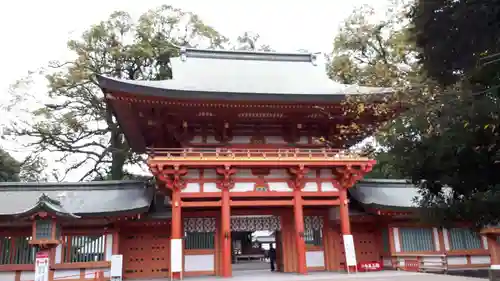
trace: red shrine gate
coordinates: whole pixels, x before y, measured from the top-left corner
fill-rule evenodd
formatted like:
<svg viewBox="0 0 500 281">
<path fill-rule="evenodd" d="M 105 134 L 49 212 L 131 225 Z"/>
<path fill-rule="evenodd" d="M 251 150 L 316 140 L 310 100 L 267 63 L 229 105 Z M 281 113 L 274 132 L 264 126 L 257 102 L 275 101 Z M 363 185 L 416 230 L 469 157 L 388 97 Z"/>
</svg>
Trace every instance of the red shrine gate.
<svg viewBox="0 0 500 281">
<path fill-rule="evenodd" d="M 342 102 L 349 95 L 370 95 L 379 96 L 391 93 L 391 89 L 339 85 L 329 79 L 313 54 L 262 53 L 182 49 L 180 57 L 170 58 L 174 77 L 167 81 L 132 81 L 97 76 L 98 82 L 134 153 L 148 153 L 148 165 L 157 180 L 157 188 L 169 197 L 172 211 L 170 239 L 183 239 L 184 274 L 212 274 L 227 277 L 232 275 L 231 252 L 232 216 L 272 215 L 280 218 L 280 234 L 278 238 L 283 250 L 278 252 L 282 271 L 305 274 L 309 270 L 340 270 L 342 248 L 338 244 L 338 235 L 351 235 L 351 229 L 348 205 L 348 189 L 372 169 L 376 161 L 341 149 L 326 149 L 323 144 L 314 141 L 315 137 L 323 136 L 332 145 L 345 149 L 364 139 L 364 134 L 344 131 L 355 122 L 359 130 L 367 130 L 391 117 L 392 113 L 375 116 L 370 104 L 355 118 L 349 115 Z M 207 219 L 204 231 L 194 230 L 186 234 L 186 220 L 191 218 Z M 322 238 L 321 243 L 311 244 L 308 237 L 311 233 Z M 330 209 L 338 210 L 338 219 L 329 220 Z M 322 115 L 318 107 L 330 112 L 331 116 Z M 309 225 L 310 218 L 321 223 L 314 226 Z M 199 244 L 195 238 L 206 242 Z"/>
<path fill-rule="evenodd" d="M 334 155 L 324 158 L 330 153 L 338 155 L 339 151 L 331 151 L 324 149 L 316 151 L 310 151 L 305 155 L 296 150 L 285 153 L 275 153 L 275 155 L 263 155 L 261 151 L 248 149 L 245 157 L 235 157 L 231 155 L 206 153 L 201 150 L 187 149 L 178 154 L 168 152 L 163 156 L 152 156 L 148 162 L 155 176 L 171 191 L 172 205 L 172 238 L 182 238 L 182 232 L 181 215 L 183 211 L 190 215 L 189 208 L 206 209 L 205 214 L 215 207 L 213 215 L 218 218 L 219 226 L 217 236 L 221 251 L 221 259 L 215 258 L 220 266 L 222 276 L 231 276 L 231 214 L 245 208 L 248 213 L 252 214 L 257 211 L 250 207 L 269 208 L 267 212 L 273 208 L 280 208 L 283 232 L 290 235 L 282 237 L 283 248 L 290 250 L 283 254 L 284 264 L 283 271 L 290 272 L 306 273 L 308 269 L 307 262 L 307 248 L 304 239 L 305 229 L 304 224 L 305 212 L 316 212 L 322 215 L 324 223 L 328 209 L 316 210 L 310 207 L 331 207 L 338 206 L 340 215 L 340 234 L 351 234 L 347 203 L 347 190 L 366 173 L 370 171 L 374 160 L 359 158 L 348 158 L 344 160 L 335 160 Z M 291 175 L 288 179 L 279 179 L 286 185 L 287 191 L 255 190 L 255 183 L 253 191 L 238 191 L 235 187 L 240 178 L 234 177 L 238 171 L 237 167 L 247 167 L 251 165 L 261 172 L 259 165 L 269 165 L 270 161 L 274 167 L 280 167 Z M 209 167 L 218 166 L 215 170 L 218 176 L 214 182 L 217 192 L 182 192 L 188 187 L 188 182 L 185 178 L 190 166 L 203 167 L 204 164 Z M 309 182 L 318 185 L 318 178 L 311 179 L 307 178 L 310 170 L 320 169 L 334 166 L 330 171 L 329 183 L 333 186 L 332 191 L 311 192 L 303 191 Z M 294 264 L 286 263 L 289 255 Z M 259 159 L 265 158 L 266 161 L 260 162 Z M 333 252 L 326 255 L 332 256 Z"/>
</svg>

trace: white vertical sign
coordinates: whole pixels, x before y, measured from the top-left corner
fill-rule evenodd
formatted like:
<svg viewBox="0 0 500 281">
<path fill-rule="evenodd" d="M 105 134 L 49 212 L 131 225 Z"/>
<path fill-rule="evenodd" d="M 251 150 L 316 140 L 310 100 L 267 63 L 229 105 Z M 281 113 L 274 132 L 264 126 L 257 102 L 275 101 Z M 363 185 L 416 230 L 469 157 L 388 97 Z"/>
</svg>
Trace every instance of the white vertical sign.
<svg viewBox="0 0 500 281">
<path fill-rule="evenodd" d="M 112 255 L 111 258 L 111 262 L 110 275 L 112 280 L 122 280 L 122 273 L 123 259 L 123 255 Z"/>
<path fill-rule="evenodd" d="M 181 273 L 183 272 L 183 268 L 182 247 L 182 239 L 171 239 L 171 243 L 170 247 L 171 253 L 170 259 L 171 265 L 170 272 L 173 273 Z"/>
<path fill-rule="evenodd" d="M 36 254 L 35 265 L 35 276 L 34 281 L 48 281 L 49 271 L 49 252 L 47 251 L 41 251 Z"/>
<path fill-rule="evenodd" d="M 357 266 L 356 254 L 355 249 L 353 238 L 353 236 L 349 234 L 350 235 L 343 235 L 343 240 L 345 252 L 346 264 L 348 266 Z"/>
</svg>

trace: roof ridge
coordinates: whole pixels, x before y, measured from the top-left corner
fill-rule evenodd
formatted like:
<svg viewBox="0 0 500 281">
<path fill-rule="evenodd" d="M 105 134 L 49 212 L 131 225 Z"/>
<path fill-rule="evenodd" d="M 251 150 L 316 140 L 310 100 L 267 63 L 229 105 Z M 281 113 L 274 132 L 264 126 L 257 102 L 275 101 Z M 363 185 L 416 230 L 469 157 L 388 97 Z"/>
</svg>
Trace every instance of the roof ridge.
<svg viewBox="0 0 500 281">
<path fill-rule="evenodd" d="M 68 190 L 80 190 L 84 189 L 91 190 L 96 190 L 109 189 L 111 185 L 115 189 L 120 189 L 137 188 L 138 184 L 145 186 L 148 184 L 144 181 L 134 180 L 119 181 L 121 180 L 113 180 L 111 181 L 104 181 L 82 182 L 0 182 L 0 191 L 5 190 L 20 190 L 18 189 L 27 190 L 59 190 L 63 191 Z"/>
<path fill-rule="evenodd" d="M 207 49 L 185 48 L 181 48 L 180 53 L 181 60 L 185 61 L 188 57 L 196 58 L 219 59 L 248 60 L 275 61 L 302 62 L 309 62 L 314 64 L 316 62 L 318 53 L 298 53 L 300 52 L 292 53 L 280 52 L 260 51 L 238 50 L 225 50 Z"/>
</svg>

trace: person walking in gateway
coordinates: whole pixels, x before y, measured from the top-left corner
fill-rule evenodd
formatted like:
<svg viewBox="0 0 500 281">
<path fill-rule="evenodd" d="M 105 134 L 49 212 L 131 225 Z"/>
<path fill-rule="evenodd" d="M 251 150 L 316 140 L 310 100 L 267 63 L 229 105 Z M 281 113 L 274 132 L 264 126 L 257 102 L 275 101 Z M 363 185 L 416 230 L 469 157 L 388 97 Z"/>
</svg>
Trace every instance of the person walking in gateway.
<svg viewBox="0 0 500 281">
<path fill-rule="evenodd" d="M 271 271 L 275 271 L 276 254 L 276 251 L 273 245 L 271 245 L 269 251 L 269 255 L 270 265 Z"/>
</svg>

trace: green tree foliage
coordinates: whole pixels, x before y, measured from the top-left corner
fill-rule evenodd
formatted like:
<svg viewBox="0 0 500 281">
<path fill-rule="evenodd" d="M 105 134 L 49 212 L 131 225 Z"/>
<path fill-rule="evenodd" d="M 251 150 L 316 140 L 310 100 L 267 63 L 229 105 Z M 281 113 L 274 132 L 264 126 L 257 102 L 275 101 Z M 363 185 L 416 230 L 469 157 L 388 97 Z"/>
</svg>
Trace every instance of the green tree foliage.
<svg viewBox="0 0 500 281">
<path fill-rule="evenodd" d="M 26 182 L 32 182 L 45 181 L 46 177 L 44 170 L 46 166 L 43 158 L 33 155 L 29 156 L 25 159 L 23 161 L 19 161 L 14 158 L 6 151 L 0 148 L 0 182 L 17 182 L 21 181 Z"/>
<path fill-rule="evenodd" d="M 387 135 L 386 143 L 390 148 L 395 160 L 393 163 L 403 175 L 408 177 L 421 186 L 424 199 L 421 203 L 431 211 L 432 218 L 442 222 L 462 220 L 476 222 L 478 226 L 499 222 L 500 216 L 497 206 L 500 201 L 499 128 L 500 105 L 499 101 L 500 75 L 499 50 L 500 26 L 500 1 L 442 1 L 417 1 L 410 14 L 413 26 L 412 33 L 419 52 L 419 59 L 428 78 L 424 86 L 418 88 L 418 99 L 407 97 L 409 109 Z"/>
<path fill-rule="evenodd" d="M 68 41 L 68 47 L 75 56 L 72 61 L 52 63 L 46 77 L 49 88 L 49 95 L 42 106 L 31 112 L 34 122 L 23 124 L 13 124 L 14 136 L 19 137 L 30 137 L 36 153 L 45 152 L 54 152 L 61 156 L 58 162 L 66 166 L 66 173 L 78 169 L 86 169 L 82 179 L 122 179 L 126 176 L 125 165 L 141 163 L 143 159 L 138 155 L 132 154 L 120 127 L 113 117 L 110 109 L 104 101 L 104 97 L 95 80 L 95 74 L 103 74 L 111 77 L 138 80 L 150 80 L 171 79 L 172 73 L 169 64 L 169 58 L 178 55 L 178 46 L 197 47 L 221 47 L 228 40 L 215 30 L 203 23 L 197 15 L 179 10 L 167 5 L 149 11 L 135 21 L 125 12 L 115 12 L 107 20 L 92 26 L 78 39 Z M 23 104 L 18 98 L 17 103 Z"/>
<path fill-rule="evenodd" d="M 327 71 L 330 77 L 334 80 L 344 84 L 355 84 L 363 86 L 380 87 L 391 87 L 395 89 L 408 89 L 420 79 L 420 66 L 416 59 L 417 52 L 414 45 L 410 40 L 410 23 L 406 17 L 409 6 L 406 2 L 395 2 L 392 8 L 387 11 L 383 20 L 374 20 L 374 11 L 370 6 L 366 6 L 356 9 L 343 23 L 334 41 L 333 51 L 330 56 Z M 399 95 L 389 95 L 382 103 L 374 104 L 370 97 L 359 97 L 348 99 L 344 105 L 344 112 L 352 121 L 352 125 L 343 129 L 344 133 L 372 136 L 383 125 L 373 120 L 367 122 L 361 119 L 364 113 L 370 110 L 372 115 L 383 117 L 392 112 L 394 103 L 399 101 Z M 367 176 L 373 178 L 402 178 L 403 176 L 393 164 L 394 156 L 384 149 L 369 147 L 364 147 L 362 153 L 377 158 L 377 164 L 372 172 Z M 375 137 L 380 143 L 387 131 L 382 131 Z M 394 125 L 394 119 L 386 125 L 388 129 Z M 376 126 L 369 126 L 374 122 Z"/>
<path fill-rule="evenodd" d="M 271 47 L 269 45 L 265 44 L 260 44 L 260 35 L 255 33 L 250 32 L 246 31 L 248 32 L 245 32 L 236 39 L 236 45 L 232 48 L 236 50 L 247 51 L 266 51 L 268 52 L 273 51 Z"/>
<path fill-rule="evenodd" d="M 365 86 L 386 87 L 398 87 L 407 82 L 418 74 L 419 67 L 415 58 L 415 49 L 408 39 L 410 34 L 408 22 L 405 18 L 405 12 L 408 6 L 404 3 L 395 3 L 394 8 L 387 11 L 384 20 L 380 21 L 374 20 L 374 9 L 368 6 L 364 6 L 355 10 L 343 23 L 334 41 L 333 51 L 330 57 L 330 62 L 327 70 L 330 77 L 334 80 L 346 84 L 357 84 Z"/>
<path fill-rule="evenodd" d="M 8 153 L 4 150 L 0 148 L 0 182 L 19 181 L 20 181 L 20 177 L 19 176 L 21 168 L 21 163 L 16 160 Z"/>
</svg>

